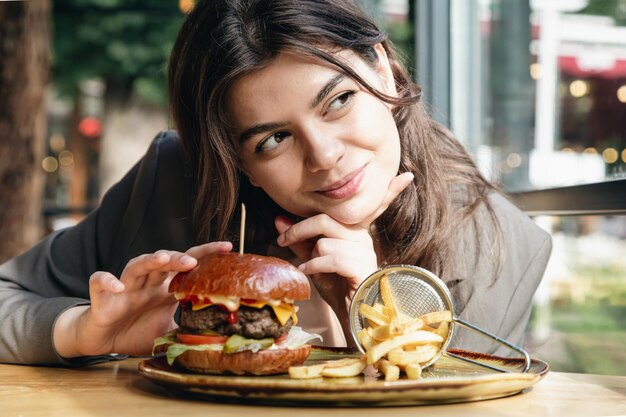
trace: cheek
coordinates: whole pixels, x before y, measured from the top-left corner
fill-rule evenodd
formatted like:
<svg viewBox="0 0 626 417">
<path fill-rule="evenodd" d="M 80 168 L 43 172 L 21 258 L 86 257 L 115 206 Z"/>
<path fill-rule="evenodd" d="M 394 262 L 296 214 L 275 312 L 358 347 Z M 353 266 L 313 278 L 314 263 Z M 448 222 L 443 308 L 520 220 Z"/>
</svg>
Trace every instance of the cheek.
<svg viewBox="0 0 626 417">
<path fill-rule="evenodd" d="M 263 166 L 257 166 L 250 170 L 250 176 L 254 181 L 256 185 L 260 187 L 274 200 L 281 206 L 289 196 L 291 196 L 299 190 L 301 183 L 300 176 L 295 158 L 284 158 L 287 159 L 292 159 L 289 164 L 281 163 L 275 163 L 263 164 Z"/>
<path fill-rule="evenodd" d="M 383 146 L 397 146 L 389 142 L 398 142 L 398 133 L 396 125 L 390 110 L 384 103 L 373 97 L 365 101 L 358 111 L 353 113 L 354 115 L 351 125 L 355 127 L 359 134 L 362 145 L 374 149 Z"/>
</svg>

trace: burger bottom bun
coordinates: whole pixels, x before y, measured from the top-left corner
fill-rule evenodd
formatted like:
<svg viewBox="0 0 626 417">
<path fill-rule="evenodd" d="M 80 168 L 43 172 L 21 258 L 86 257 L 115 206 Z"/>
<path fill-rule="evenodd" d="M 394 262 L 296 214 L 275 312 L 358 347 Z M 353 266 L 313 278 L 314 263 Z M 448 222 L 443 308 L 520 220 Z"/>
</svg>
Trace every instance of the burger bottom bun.
<svg viewBox="0 0 626 417">
<path fill-rule="evenodd" d="M 307 344 L 295 349 L 289 349 L 261 350 L 255 353 L 251 351 L 245 351 L 237 353 L 227 354 L 220 351 L 196 351 L 188 350 L 175 359 L 175 364 L 188 370 L 199 373 L 214 374 L 257 375 L 266 375 L 287 373 L 290 366 L 300 365 L 306 360 L 310 353 L 311 345 Z"/>
</svg>

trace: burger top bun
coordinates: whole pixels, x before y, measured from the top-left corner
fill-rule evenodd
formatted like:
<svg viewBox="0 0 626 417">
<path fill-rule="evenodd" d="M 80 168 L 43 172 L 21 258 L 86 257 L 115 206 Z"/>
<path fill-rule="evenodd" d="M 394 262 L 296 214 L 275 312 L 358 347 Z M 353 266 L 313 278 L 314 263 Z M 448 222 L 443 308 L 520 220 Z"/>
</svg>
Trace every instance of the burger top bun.
<svg viewBox="0 0 626 417">
<path fill-rule="evenodd" d="M 198 259 L 198 265 L 190 271 L 177 274 L 172 280 L 168 291 L 190 295 L 206 295 L 210 294 L 241 297 L 261 300 L 280 299 L 304 300 L 310 298 L 310 287 L 307 276 L 287 261 L 274 257 L 251 254 L 240 254 L 232 252 L 210 254 Z"/>
</svg>

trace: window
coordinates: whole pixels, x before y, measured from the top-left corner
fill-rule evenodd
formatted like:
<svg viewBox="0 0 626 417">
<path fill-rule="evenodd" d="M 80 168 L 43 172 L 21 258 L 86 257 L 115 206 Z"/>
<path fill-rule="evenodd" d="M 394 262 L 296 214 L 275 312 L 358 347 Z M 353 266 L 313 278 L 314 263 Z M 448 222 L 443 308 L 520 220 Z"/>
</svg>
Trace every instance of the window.
<svg viewBox="0 0 626 417">
<path fill-rule="evenodd" d="M 588 0 L 450 0 L 445 15 L 430 14 L 439 24 L 446 23 L 449 28 L 449 64 L 446 71 L 449 105 L 443 100 L 433 111 L 446 114 L 443 118 L 474 155 L 482 171 L 507 191 L 553 236 L 553 255 L 537 295 L 529 335 L 529 348 L 533 354 L 550 362 L 553 370 L 626 375 L 626 355 L 623 348 L 626 337 L 626 144 L 626 22 L 626 9 L 623 3 Z M 435 1 L 417 0 L 417 10 L 432 8 Z M 425 83 L 433 88 L 438 86 L 427 79 Z M 431 95 L 443 94 L 441 89 Z"/>
</svg>

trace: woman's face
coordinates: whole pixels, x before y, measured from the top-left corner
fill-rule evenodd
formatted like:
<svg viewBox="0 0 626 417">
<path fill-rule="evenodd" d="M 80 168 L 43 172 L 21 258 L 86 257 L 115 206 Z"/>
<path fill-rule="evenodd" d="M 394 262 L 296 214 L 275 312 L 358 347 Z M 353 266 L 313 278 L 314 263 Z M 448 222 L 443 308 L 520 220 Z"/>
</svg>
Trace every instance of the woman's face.
<svg viewBox="0 0 626 417">
<path fill-rule="evenodd" d="M 268 67 L 239 79 L 229 91 L 228 104 L 236 128 L 233 140 L 238 148 L 244 169 L 253 185 L 261 187 L 275 202 L 292 214 L 303 217 L 324 213 L 345 224 L 357 224 L 377 210 L 386 194 L 390 181 L 397 175 L 400 158 L 399 134 L 393 118 L 390 105 L 378 99 L 352 79 L 333 68 L 325 62 L 294 54 L 282 53 Z M 393 78 L 384 50 L 379 44 L 376 48 L 380 58 L 379 65 L 375 69 L 349 50 L 337 53 L 345 60 L 366 80 L 379 90 L 390 95 L 397 95 Z"/>
</svg>

